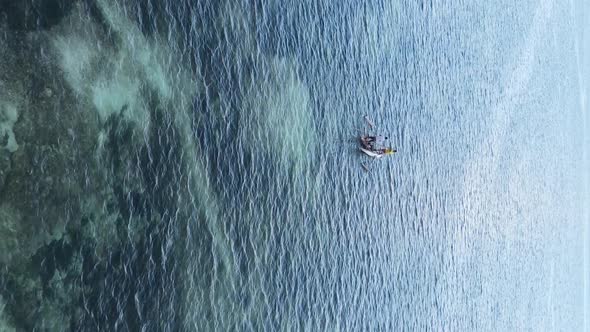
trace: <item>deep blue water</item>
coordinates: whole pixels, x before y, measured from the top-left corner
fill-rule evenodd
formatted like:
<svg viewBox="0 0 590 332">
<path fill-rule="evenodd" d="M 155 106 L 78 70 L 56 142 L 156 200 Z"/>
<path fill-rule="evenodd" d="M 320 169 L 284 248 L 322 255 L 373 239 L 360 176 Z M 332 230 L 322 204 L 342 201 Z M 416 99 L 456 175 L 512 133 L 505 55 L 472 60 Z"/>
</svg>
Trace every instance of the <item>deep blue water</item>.
<svg viewBox="0 0 590 332">
<path fill-rule="evenodd" d="M 32 6 L 22 20 L 7 15 L 25 10 L 17 5 L 2 4 L 3 53 L 0 131 L 9 135 L 2 151 L 8 165 L 0 183 L 1 248 L 5 253 L 0 258 L 0 329 L 37 330 L 203 331 L 208 330 L 439 330 L 447 331 L 582 330 L 585 323 L 585 219 L 587 215 L 587 169 L 583 75 L 589 72 L 580 63 L 581 26 L 576 12 L 585 10 L 582 2 L 532 1 L 459 2 L 455 1 L 131 1 L 95 0 Z M 368 130 L 363 116 L 375 120 L 374 133 L 387 135 L 397 154 L 373 161 L 358 151 L 357 135 Z M 43 196 L 45 188 L 56 195 Z"/>
</svg>

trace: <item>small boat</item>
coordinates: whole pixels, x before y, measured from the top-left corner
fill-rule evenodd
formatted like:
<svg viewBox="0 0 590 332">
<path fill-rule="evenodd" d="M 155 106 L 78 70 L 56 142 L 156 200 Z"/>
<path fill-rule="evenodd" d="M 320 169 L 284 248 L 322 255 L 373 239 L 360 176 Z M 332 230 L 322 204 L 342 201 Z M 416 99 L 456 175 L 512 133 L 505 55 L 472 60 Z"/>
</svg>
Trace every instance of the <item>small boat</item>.
<svg viewBox="0 0 590 332">
<path fill-rule="evenodd" d="M 396 151 L 390 148 L 387 148 L 376 150 L 374 148 L 371 144 L 369 144 L 367 140 L 368 136 L 366 135 L 362 135 L 358 138 L 360 139 L 360 143 L 361 145 L 360 150 L 367 155 L 374 158 L 380 158 L 386 155 L 392 154 L 396 152 Z"/>
<path fill-rule="evenodd" d="M 379 158 L 383 155 L 375 151 L 373 151 L 370 145 L 367 141 L 367 135 L 361 135 L 360 138 L 360 143 L 361 145 L 360 150 L 364 153 L 371 157 L 375 158 Z"/>
<path fill-rule="evenodd" d="M 375 127 L 374 122 L 367 116 L 369 115 L 365 115 L 364 118 L 364 119 L 367 123 L 370 129 L 373 129 Z"/>
</svg>

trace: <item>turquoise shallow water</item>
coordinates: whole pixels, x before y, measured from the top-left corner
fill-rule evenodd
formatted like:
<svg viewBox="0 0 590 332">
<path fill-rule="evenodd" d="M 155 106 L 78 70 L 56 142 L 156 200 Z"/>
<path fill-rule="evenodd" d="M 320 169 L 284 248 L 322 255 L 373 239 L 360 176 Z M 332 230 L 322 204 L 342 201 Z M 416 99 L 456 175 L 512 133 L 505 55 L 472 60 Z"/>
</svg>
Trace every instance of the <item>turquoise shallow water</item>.
<svg viewBox="0 0 590 332">
<path fill-rule="evenodd" d="M 586 186 L 585 97 L 583 51 L 579 19 L 582 4 L 541 1 L 473 3 L 454 2 L 318 1 L 94 1 L 22 3 L 1 2 L 0 131 L 8 138 L 2 142 L 0 190 L 0 330 L 52 330 L 193 331 L 210 330 L 580 330 L 584 327 Z M 364 115 L 372 118 L 398 153 L 374 162 L 358 151 L 356 137 L 365 130 Z"/>
</svg>

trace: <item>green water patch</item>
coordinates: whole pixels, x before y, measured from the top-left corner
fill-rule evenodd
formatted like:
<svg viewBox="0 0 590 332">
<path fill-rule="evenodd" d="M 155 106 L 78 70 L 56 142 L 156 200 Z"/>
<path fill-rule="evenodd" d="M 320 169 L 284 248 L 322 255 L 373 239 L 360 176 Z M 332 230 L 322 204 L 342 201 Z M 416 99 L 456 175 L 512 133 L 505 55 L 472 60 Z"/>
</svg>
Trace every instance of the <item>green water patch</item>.
<svg viewBox="0 0 590 332">
<path fill-rule="evenodd" d="M 69 12 L 72 8 L 74 1 L 52 0 L 37 1 L 27 0 L 18 1 L 4 0 L 0 0 L 0 17 L 4 16 L 9 29 L 20 31 L 27 31 L 46 30 L 59 23 Z"/>
<path fill-rule="evenodd" d="M 1 78 L 7 89 L 2 91 L 2 130 L 18 140 L 18 150 L 2 148 L 2 161 L 23 167 L 7 167 L 0 191 L 0 237 L 0 288 L 8 323 L 14 322 L 22 330 L 48 330 L 113 329 L 124 326 L 136 331 L 144 321 L 155 329 L 174 323 L 179 296 L 175 288 L 183 283 L 176 281 L 179 252 L 176 244 L 183 243 L 176 233 L 188 219 L 178 214 L 178 198 L 186 171 L 181 160 L 180 140 L 172 115 L 182 109 L 190 88 L 177 88 L 191 79 L 160 80 L 158 75 L 166 76 L 169 68 L 160 62 L 162 51 L 151 52 L 149 48 L 163 45 L 143 43 L 140 35 L 136 41 L 144 47 L 140 56 L 104 27 L 112 22 L 106 17 L 98 19 L 76 4 L 75 14 L 67 17 L 67 22 L 40 35 L 32 35 L 30 40 L 39 40 L 39 45 L 25 44 L 24 56 L 45 61 L 43 66 L 35 61 L 19 61 L 18 47 L 1 50 L 11 56 L 2 58 L 1 68 L 17 68 L 11 82 Z M 57 63 L 47 62 L 47 54 L 40 56 L 41 49 L 48 51 Z M 148 75 L 147 71 L 158 66 L 163 69 Z M 111 300 L 112 285 L 119 296 Z M 21 85 L 29 88 L 25 99 Z M 159 303 L 170 303 L 167 310 Z M 89 311 L 81 313 L 86 304 Z M 125 31 L 114 31 L 124 36 Z M 3 96 L 7 90 L 10 98 Z"/>
<path fill-rule="evenodd" d="M 98 0 L 92 10 L 77 2 L 64 23 L 53 27 L 46 35 L 58 71 L 47 77 L 57 77 L 58 86 L 37 83 L 30 107 L 20 107 L 14 131 L 20 147 L 15 152 L 15 161 L 31 165 L 31 169 L 15 170 L 8 178 L 7 192 L 33 193 L 38 197 L 20 196 L 0 211 L 14 220 L 23 243 L 32 244 L 25 254 L 31 258 L 30 272 L 21 275 L 23 283 L 15 284 L 13 296 L 19 292 L 29 296 L 40 290 L 43 297 L 20 307 L 41 308 L 33 317 L 28 309 L 12 316 L 30 320 L 24 328 L 59 328 L 55 325 L 41 325 L 45 314 L 68 318 L 73 329 L 139 329 L 145 322 L 149 328 L 160 329 L 191 325 L 194 318 L 219 319 L 216 309 L 237 300 L 250 318 L 263 305 L 262 294 L 245 292 L 249 285 L 262 282 L 260 272 L 249 265 L 259 243 L 264 242 L 264 237 L 237 234 L 238 228 L 231 226 L 239 217 L 224 219 L 234 210 L 219 199 L 223 191 L 215 184 L 219 178 L 231 173 L 232 168 L 218 170 L 207 165 L 208 156 L 221 150 L 205 150 L 195 138 L 206 117 L 191 114 L 191 106 L 204 92 L 198 75 L 186 71 L 176 49 L 160 38 L 143 34 L 126 15 L 118 3 Z M 259 131 L 273 131 L 269 138 L 286 137 L 286 141 L 259 143 L 247 140 L 250 151 L 262 152 L 245 161 L 255 168 L 261 156 L 281 170 L 277 147 L 288 156 L 285 163 L 294 165 L 303 153 L 299 140 L 307 140 L 298 124 L 294 132 L 276 114 L 268 120 L 256 109 L 258 101 L 243 102 L 243 96 L 254 99 L 260 96 L 244 94 L 231 100 L 233 107 L 248 107 L 247 111 L 261 123 Z M 279 78 L 265 86 L 267 109 L 300 102 L 307 92 L 279 62 Z M 21 229 L 40 216 L 20 215 L 34 201 L 52 222 L 44 237 L 27 238 L 22 235 L 32 233 Z M 216 125 L 223 126 L 223 117 L 234 113 L 234 108 L 212 107 Z M 235 79 L 238 87 L 252 78 L 237 69 L 225 79 Z M 71 300 L 89 312 L 67 316 Z M 240 63 L 254 68 L 254 53 L 242 53 Z M 68 294 L 59 291 L 74 275 L 80 277 Z M 306 112 L 287 109 L 288 120 L 298 120 Z M 229 130 L 234 133 L 233 142 L 239 141 L 239 121 L 234 121 Z M 202 300 L 199 311 L 204 317 L 194 317 L 192 301 Z M 210 74 L 208 82 L 216 82 L 217 91 L 229 87 Z M 294 88 L 292 93 L 271 85 L 284 83 L 284 79 Z M 17 182 L 28 170 L 34 173 L 25 184 Z M 230 94 L 218 93 L 215 104 Z M 42 104 L 53 111 L 40 112 Z M 67 211 L 67 217 L 62 216 L 58 211 Z M 250 210 L 251 218 L 258 210 Z"/>
</svg>

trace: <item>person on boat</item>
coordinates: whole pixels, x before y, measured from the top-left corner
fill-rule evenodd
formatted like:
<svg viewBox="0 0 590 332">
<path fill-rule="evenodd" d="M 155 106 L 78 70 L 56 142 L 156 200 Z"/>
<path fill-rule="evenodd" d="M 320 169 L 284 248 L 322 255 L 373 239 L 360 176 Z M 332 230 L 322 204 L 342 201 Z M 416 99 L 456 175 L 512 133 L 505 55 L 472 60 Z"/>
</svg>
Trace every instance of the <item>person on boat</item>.
<svg viewBox="0 0 590 332">
<path fill-rule="evenodd" d="M 360 139 L 361 145 L 362 147 L 367 150 L 373 150 L 372 146 L 369 144 L 367 138 L 369 136 L 363 135 L 365 136 L 361 136 L 361 141 Z"/>
</svg>

